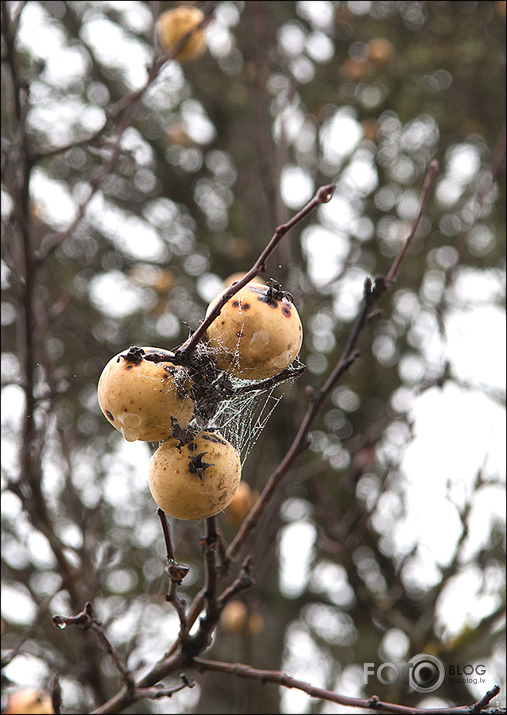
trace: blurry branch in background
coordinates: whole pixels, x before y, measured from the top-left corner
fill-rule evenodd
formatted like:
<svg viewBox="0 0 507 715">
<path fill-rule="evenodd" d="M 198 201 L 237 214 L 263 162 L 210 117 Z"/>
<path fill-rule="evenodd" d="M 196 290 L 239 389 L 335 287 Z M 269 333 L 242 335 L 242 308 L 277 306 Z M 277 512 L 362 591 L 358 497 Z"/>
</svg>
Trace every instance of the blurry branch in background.
<svg viewBox="0 0 507 715">
<path fill-rule="evenodd" d="M 100 567 L 93 572 L 90 543 L 83 538 L 83 549 L 72 549 L 56 531 L 57 515 L 42 484 L 42 451 L 50 436 L 53 389 L 49 362 L 44 351 L 48 335 L 48 317 L 38 320 L 36 293 L 42 263 L 71 235 L 85 214 L 91 200 L 102 187 L 125 152 L 121 142 L 126 130 L 132 126 L 139 103 L 168 60 L 173 58 L 191 34 L 187 33 L 169 53 L 155 53 L 145 84 L 108 109 L 103 126 L 89 137 L 36 154 L 29 145 L 26 120 L 30 109 L 29 78 L 21 76 L 14 47 L 20 14 L 26 3 L 2 4 L 2 30 L 6 51 L 4 60 L 10 74 L 12 102 L 7 102 L 15 131 L 5 145 L 6 178 L 14 200 L 13 219 L 1 219 L 5 226 L 13 272 L 13 291 L 20 315 L 19 343 L 22 356 L 22 383 L 25 401 L 20 452 L 20 479 L 6 478 L 7 489 L 17 496 L 34 527 L 47 538 L 61 580 L 55 590 L 39 604 L 36 616 L 6 660 L 10 663 L 47 613 L 52 597 L 64 588 L 70 595 L 70 613 L 80 608 L 92 579 L 99 579 Z M 201 671 L 213 671 L 300 690 L 313 697 L 346 705 L 396 713 L 462 712 L 479 713 L 501 690 L 496 686 L 471 706 L 435 709 L 421 709 L 382 702 L 375 695 L 368 699 L 352 698 L 310 685 L 277 671 L 200 658 L 209 645 L 225 604 L 252 585 L 253 555 L 247 554 L 238 573 L 221 592 L 219 583 L 259 525 L 261 517 L 280 494 L 284 477 L 307 479 L 323 467 L 321 462 L 303 467 L 297 474 L 291 470 L 297 457 L 309 446 L 310 427 L 337 383 L 359 356 L 358 343 L 363 331 L 379 315 L 374 306 L 395 283 L 426 206 L 437 170 L 437 163 L 431 163 L 420 196 L 419 208 L 407 239 L 386 274 L 365 281 L 361 309 L 340 358 L 320 390 L 307 387 L 308 408 L 291 447 L 272 474 L 262 494 L 227 549 L 216 518 L 206 520 L 206 534 L 201 541 L 205 575 L 204 585 L 189 607 L 177 591 L 190 568 L 177 562 L 166 515 L 158 509 L 166 547 L 166 567 L 169 584 L 166 600 L 175 608 L 181 628 L 174 644 L 158 663 L 149 664 L 149 673 L 137 681 L 93 614 L 91 600 L 77 616 L 53 616 L 53 624 L 59 628 L 75 625 L 96 637 L 83 632 L 80 650 L 81 679 L 94 694 L 98 712 L 119 712 L 139 699 L 168 697 L 195 684 L 182 672 L 180 684 L 164 688 L 158 681 L 187 667 Z M 45 239 L 37 253 L 29 203 L 29 182 L 34 165 L 77 147 L 87 147 L 92 152 L 107 150 L 109 156 L 89 180 L 87 193 L 68 228 Z M 248 3 L 254 23 L 256 73 L 256 142 L 260 174 L 277 230 L 255 264 L 241 281 L 233 285 L 208 317 L 180 348 L 180 357 L 192 352 L 226 301 L 259 272 L 266 271 L 266 261 L 288 231 L 333 196 L 334 186 L 322 186 L 310 202 L 287 222 L 280 220 L 283 211 L 278 184 L 280 166 L 271 166 L 267 119 L 266 66 L 261 40 L 264 30 L 255 23 L 263 20 L 260 3 Z M 486 180 L 477 193 L 471 221 L 461 238 L 461 252 L 464 248 L 465 235 L 479 216 L 505 154 L 505 127 L 491 159 L 491 180 Z M 331 552 L 340 550 L 340 532 L 354 519 L 365 533 L 371 514 L 354 499 L 345 522 L 339 524 L 340 529 L 332 530 L 330 512 L 323 521 Z M 76 527 L 93 535 L 93 524 L 84 524 L 89 511 L 73 487 L 70 454 L 65 472 L 67 507 Z M 123 689 L 107 702 L 98 651 L 94 640 L 98 640 L 123 680 Z M 446 579 L 458 572 L 460 550 L 468 533 L 469 503 L 459 510 L 463 529 L 454 557 L 444 575 Z M 358 461 L 380 436 L 382 429 L 357 448 Z M 55 713 L 59 713 L 60 693 L 56 675 L 52 689 Z M 194 31 L 207 22 L 217 3 L 210 2 L 203 9 L 206 18 Z M 23 582 L 35 603 L 38 596 L 23 573 Z M 150 3 L 155 25 L 162 3 Z M 52 387 L 41 400 L 39 387 L 44 380 Z M 193 637 L 188 633 L 205 608 L 205 612 Z M 62 452 L 72 449 L 61 432 Z M 453 282 L 453 267 L 446 276 L 447 284 Z M 400 570 L 390 582 L 401 583 Z M 276 147 L 287 148 L 283 137 Z M 68 646 L 64 641 L 60 650 L 65 653 Z M 98 506 L 94 518 L 101 517 Z M 491 617 L 499 618 L 498 609 Z M 75 556 L 82 562 L 75 566 Z M 479 474 L 475 487 L 481 484 Z"/>
<path fill-rule="evenodd" d="M 155 53 L 151 66 L 147 69 L 147 77 L 144 84 L 138 89 L 133 91 L 107 110 L 105 122 L 95 133 L 88 137 L 61 147 L 56 147 L 46 152 L 30 156 L 31 165 L 35 165 L 39 161 L 66 152 L 75 147 L 92 146 L 101 146 L 110 150 L 109 158 L 98 172 L 89 181 L 88 193 L 78 207 L 74 219 L 64 231 L 46 237 L 41 246 L 34 256 L 37 265 L 43 262 L 47 256 L 65 241 L 74 231 L 84 216 L 87 208 L 92 199 L 101 188 L 114 169 L 118 159 L 124 151 L 120 143 L 125 132 L 132 124 L 137 106 L 144 95 L 156 79 L 167 62 L 173 59 L 192 35 L 208 23 L 217 3 L 209 1 L 203 9 L 204 18 L 201 22 L 182 36 L 168 52 L 159 51 Z M 115 139 L 105 139 L 104 135 L 112 128 Z"/>
<path fill-rule="evenodd" d="M 72 609 L 82 600 L 80 579 L 87 581 L 91 574 L 74 565 L 67 546 L 56 531 L 56 517 L 43 491 L 42 454 L 48 439 L 54 390 L 40 398 L 40 383 L 52 381 L 52 373 L 45 361 L 48 321 L 40 318 L 37 309 L 36 292 L 39 285 L 40 270 L 46 258 L 70 236 L 85 214 L 87 206 L 113 170 L 122 151 L 121 140 L 126 130 L 132 123 L 138 103 L 166 63 L 175 55 L 191 33 L 187 33 L 169 53 L 156 52 L 144 86 L 125 97 L 108 111 L 104 125 L 90 137 L 38 154 L 33 148 L 27 122 L 30 109 L 30 83 L 36 74 L 24 73 L 15 47 L 20 15 L 26 3 L 15 6 L 2 3 L 2 33 L 5 51 L 3 59 L 8 79 L 8 122 L 12 129 L 10 136 L 2 145 L 3 179 L 9 186 L 13 200 L 12 219 L 3 221 L 5 232 L 4 257 L 11 272 L 12 290 L 19 310 L 18 343 L 21 356 L 21 385 L 24 395 L 24 412 L 21 423 L 21 437 L 19 441 L 19 478 L 6 478 L 7 489 L 18 497 L 33 527 L 45 537 L 55 558 L 61 579 L 61 588 L 68 592 Z M 64 231 L 45 238 L 37 252 L 30 202 L 30 183 L 33 170 L 37 163 L 68 151 L 76 146 L 103 147 L 110 150 L 110 157 L 89 182 L 88 194 L 79 206 L 72 222 Z M 93 690 L 97 701 L 103 701 L 106 697 L 104 678 L 100 671 L 97 650 L 83 633 L 83 676 Z M 97 623 L 93 620 L 87 628 L 95 631 L 120 670 L 127 679 L 127 673 Z M 89 567 L 93 561 L 84 547 L 80 556 Z M 203 23 L 208 19 L 216 3 L 209 3 Z M 113 129 L 113 138 L 105 135 Z M 10 659 L 21 649 L 23 641 Z"/>
<path fill-rule="evenodd" d="M 21 7 L 12 19 L 7 16 L 5 2 L 2 6 L 2 31 L 6 53 L 6 66 L 10 76 L 9 99 L 8 106 L 11 113 L 8 119 L 13 129 L 11 143 L 3 156 L 5 173 L 4 178 L 10 185 L 13 198 L 13 219 L 9 224 L 5 244 L 5 255 L 11 271 L 13 289 L 19 312 L 18 343 L 21 355 L 22 375 L 21 385 L 24 395 L 24 411 L 22 422 L 19 455 L 20 479 L 6 478 L 7 488 L 19 498 L 34 527 L 45 536 L 55 557 L 63 583 L 72 599 L 77 599 L 77 590 L 74 584 L 77 572 L 71 565 L 65 551 L 65 546 L 55 532 L 53 518 L 42 492 L 41 455 L 46 441 L 51 400 L 41 401 L 37 396 L 38 381 L 37 370 L 42 361 L 40 357 L 41 345 L 45 344 L 45 324 L 38 324 L 35 308 L 36 273 L 33 255 L 29 198 L 29 187 L 33 162 L 27 132 L 27 119 L 29 108 L 29 80 L 21 75 L 15 45 Z"/>
<path fill-rule="evenodd" d="M 264 190 L 269 208 L 269 213 L 274 224 L 283 223 L 283 219 L 279 218 L 279 189 L 278 182 L 274 179 L 271 161 L 273 154 L 273 148 L 271 144 L 271 134 L 267 121 L 270 112 L 267 107 L 266 84 L 267 69 L 265 60 L 267 54 L 264 42 L 264 16 L 258 0 L 254 0 L 246 5 L 252 19 L 253 34 L 255 43 L 254 50 L 255 67 L 254 86 L 255 136 L 258 173 Z"/>
<path fill-rule="evenodd" d="M 269 53 L 266 43 L 265 17 L 260 0 L 255 0 L 246 4 L 245 8 L 251 19 L 253 34 L 255 74 L 254 81 L 255 141 L 258 173 L 268 208 L 268 215 L 273 225 L 279 225 L 287 222 L 288 210 L 281 198 L 281 180 L 282 170 L 288 160 L 288 141 L 283 111 L 278 110 L 279 134 L 275 143 L 269 124 L 270 119 L 269 100 L 266 83 L 269 71 L 267 60 Z M 281 282 L 285 282 L 292 265 L 292 251 L 290 242 L 281 242 L 277 248 L 279 259 L 279 275 Z M 292 86 L 289 96 L 285 98 L 285 105 L 289 103 L 296 91 L 293 81 L 289 80 Z"/>
<path fill-rule="evenodd" d="M 448 267 L 445 273 L 445 281 L 441 299 L 435 308 L 441 335 L 446 338 L 445 315 L 448 307 L 447 290 L 452 284 L 460 265 L 463 255 L 466 250 L 466 241 L 478 220 L 484 214 L 486 200 L 494 190 L 494 183 L 505 161 L 506 149 L 506 126 L 503 125 L 498 135 L 497 140 L 492 152 L 489 164 L 486 168 L 481 183 L 474 192 L 471 198 L 467 198 L 465 205 L 460 212 L 460 216 L 465 226 L 456 238 L 454 244 L 458 258 L 452 266 Z M 441 379 L 446 378 L 444 373 Z"/>
</svg>

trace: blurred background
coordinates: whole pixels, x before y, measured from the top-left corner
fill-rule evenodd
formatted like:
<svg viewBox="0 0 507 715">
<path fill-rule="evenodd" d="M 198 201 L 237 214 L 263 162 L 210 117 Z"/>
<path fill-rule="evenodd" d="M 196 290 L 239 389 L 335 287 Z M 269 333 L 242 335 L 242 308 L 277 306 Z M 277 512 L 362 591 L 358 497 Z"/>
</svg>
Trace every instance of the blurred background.
<svg viewBox="0 0 507 715">
<path fill-rule="evenodd" d="M 505 2 L 348 1 L 191 3 L 210 13 L 205 54 L 185 65 L 171 59 L 150 80 L 147 73 L 159 51 L 155 21 L 176 2 L 3 2 L 2 11 L 2 696 L 27 685 L 46 688 L 55 672 L 60 676 L 64 712 L 90 712 L 118 691 L 122 682 L 91 632 L 53 627 L 51 614 L 78 614 L 87 600 L 131 670 L 140 675 L 168 649 L 178 634 L 178 617 L 166 601 L 165 546 L 146 474 L 153 444 L 125 442 L 101 415 L 96 396 L 97 379 L 109 358 L 132 344 L 172 349 L 186 340 L 229 275 L 249 270 L 278 227 L 304 205 L 321 185 L 336 183 L 335 197 L 291 230 L 267 262 L 266 275 L 292 294 L 305 330 L 300 360 L 308 367 L 301 379 L 276 389 L 281 400 L 247 456 L 243 472 L 248 508 L 291 444 L 307 406 L 306 386 L 319 389 L 339 359 L 360 309 L 365 277 L 386 274 L 410 229 L 429 162 L 436 158 L 441 166 L 422 221 L 395 285 L 378 304 L 383 312 L 361 335 L 361 355 L 336 386 L 313 426 L 311 447 L 299 458 L 243 555 L 253 554 L 256 586 L 237 599 L 236 617 L 221 622 L 208 657 L 274 669 L 346 695 L 380 698 L 408 705 L 435 706 L 471 704 L 505 676 Z M 144 700 L 125 712 L 194 713 L 336 713 L 349 711 L 295 691 L 210 673 L 196 677 L 196 687 L 161 702 Z M 406 660 L 421 652 L 437 655 L 447 667 L 485 664 L 484 682 L 447 682 L 432 694 L 411 693 L 405 681 L 386 686 L 373 676 L 364 683 L 364 664 Z M 202 522 L 172 522 L 177 559 L 191 568 L 180 591 L 189 602 L 203 585 Z M 233 538 L 246 512 L 229 509 L 218 518 L 227 542 Z"/>
</svg>

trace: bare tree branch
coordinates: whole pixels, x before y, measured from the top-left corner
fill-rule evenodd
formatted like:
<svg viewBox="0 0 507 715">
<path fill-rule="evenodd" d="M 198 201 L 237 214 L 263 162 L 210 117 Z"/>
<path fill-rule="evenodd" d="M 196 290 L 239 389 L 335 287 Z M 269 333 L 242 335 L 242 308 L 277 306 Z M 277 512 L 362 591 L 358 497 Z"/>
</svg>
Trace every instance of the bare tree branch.
<svg viewBox="0 0 507 715">
<path fill-rule="evenodd" d="M 264 273 L 266 269 L 266 261 L 278 244 L 288 231 L 300 222 L 318 206 L 331 200 L 335 186 L 327 185 L 319 188 L 312 199 L 286 223 L 278 226 L 266 247 L 250 269 L 241 279 L 231 285 L 222 295 L 208 315 L 193 334 L 176 351 L 176 357 L 192 352 L 203 337 L 207 329 L 220 313 L 222 308 L 229 299 L 256 276 L 259 272 Z"/>
<path fill-rule="evenodd" d="M 478 702 L 470 706 L 435 708 L 424 708 L 410 707 L 382 701 L 375 695 L 370 698 L 356 698 L 342 695 L 326 689 L 316 687 L 310 684 L 292 677 L 280 671 L 273 671 L 253 668 L 247 665 L 209 660 L 195 657 L 193 663 L 202 671 L 209 670 L 228 674 L 242 678 L 247 678 L 259 681 L 263 683 L 271 683 L 291 689 L 294 688 L 302 691 L 315 698 L 355 708 L 368 708 L 379 712 L 403 715 L 450 715 L 454 713 L 477 713 L 482 712 L 492 698 L 501 690 L 497 685 Z"/>
<path fill-rule="evenodd" d="M 188 567 L 177 562 L 175 558 L 169 527 L 166 516 L 162 509 L 158 508 L 157 513 L 161 522 L 166 546 L 166 557 L 167 561 L 165 570 L 169 578 L 170 584 L 169 591 L 166 595 L 166 600 L 171 602 L 177 612 L 180 622 L 180 639 L 187 633 L 186 602 L 177 593 L 178 588 L 189 571 Z"/>
<path fill-rule="evenodd" d="M 294 439 L 286 455 L 270 477 L 260 497 L 242 524 L 236 536 L 229 546 L 227 554 L 230 559 L 234 559 L 251 531 L 255 528 L 279 484 L 298 456 L 307 448 L 309 431 L 314 420 L 331 391 L 344 373 L 357 358 L 359 354 L 356 348 L 360 336 L 369 319 L 373 307 L 395 280 L 404 257 L 420 223 L 427 200 L 436 176 L 438 165 L 434 160 L 429 166 L 422 189 L 418 212 L 414 220 L 409 234 L 393 263 L 386 277 L 376 277 L 374 284 L 368 277 L 364 284 L 363 306 L 348 339 L 340 359 L 320 390 L 316 393 L 312 390 L 308 391 L 309 405 Z"/>
<path fill-rule="evenodd" d="M 54 615 L 51 619 L 56 628 L 64 629 L 68 626 L 78 626 L 86 630 L 90 629 L 96 634 L 99 641 L 112 660 L 113 664 L 122 677 L 128 690 L 134 689 L 134 679 L 128 668 L 121 658 L 118 652 L 108 639 L 102 626 L 93 616 L 93 608 L 91 603 L 87 602 L 84 607 L 83 611 L 76 616 L 68 617 L 61 615 Z"/>
</svg>

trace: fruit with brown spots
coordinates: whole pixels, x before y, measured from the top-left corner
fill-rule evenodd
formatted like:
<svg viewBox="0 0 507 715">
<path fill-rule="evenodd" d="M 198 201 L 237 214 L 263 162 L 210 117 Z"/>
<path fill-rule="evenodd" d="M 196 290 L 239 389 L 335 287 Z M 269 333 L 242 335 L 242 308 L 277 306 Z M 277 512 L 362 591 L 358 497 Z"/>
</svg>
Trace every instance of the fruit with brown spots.
<svg viewBox="0 0 507 715">
<path fill-rule="evenodd" d="M 54 713 L 54 709 L 52 703 L 50 695 L 44 690 L 38 690 L 35 688 L 27 687 L 19 690 L 13 693 L 9 696 L 6 710 L 3 712 L 7 715 L 42 715 L 46 714 L 50 715 Z"/>
<path fill-rule="evenodd" d="M 181 520 L 191 520 L 207 518 L 216 514 L 228 506 L 236 493 L 241 479 L 241 465 L 239 453 L 227 440 L 212 432 L 202 431 L 185 444 L 172 437 L 161 444 L 151 458 L 149 468 L 149 484 L 152 495 L 158 506 L 167 514 Z"/>
<path fill-rule="evenodd" d="M 279 290 L 279 286 L 274 281 L 270 286 L 255 282 L 250 282 L 233 295 L 223 307 L 220 314 L 207 329 L 207 339 L 210 346 L 214 349 L 215 359 L 220 368 L 239 378 L 251 380 L 261 380 L 278 374 L 290 365 L 299 353 L 302 342 L 302 325 L 297 311 L 289 294 Z M 207 316 L 223 294 L 223 291 L 208 305 Z"/>
<path fill-rule="evenodd" d="M 169 51 L 184 35 L 202 22 L 204 18 L 204 14 L 200 9 L 190 6 L 180 6 L 165 12 L 160 16 L 157 27 L 160 44 L 164 50 Z M 204 29 L 197 29 L 188 38 L 182 47 L 173 58 L 183 63 L 196 59 L 204 53 L 206 49 L 206 38 Z"/>
<path fill-rule="evenodd" d="M 121 432 L 127 441 L 163 441 L 173 434 L 174 426 L 186 427 L 192 418 L 194 411 L 194 402 L 189 396 L 192 383 L 185 368 L 175 365 L 168 360 L 156 362 L 145 358 L 148 353 L 164 352 L 171 357 L 172 353 L 157 348 L 143 347 L 133 347 L 122 352 L 112 358 L 105 367 L 100 377 L 98 385 L 98 399 L 101 410 L 112 425 Z"/>
</svg>

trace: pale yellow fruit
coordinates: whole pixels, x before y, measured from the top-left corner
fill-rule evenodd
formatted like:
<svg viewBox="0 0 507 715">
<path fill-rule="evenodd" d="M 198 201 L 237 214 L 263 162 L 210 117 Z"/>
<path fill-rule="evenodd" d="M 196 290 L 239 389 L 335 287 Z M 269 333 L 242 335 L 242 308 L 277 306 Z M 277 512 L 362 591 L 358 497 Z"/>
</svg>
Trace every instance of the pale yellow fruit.
<svg viewBox="0 0 507 715">
<path fill-rule="evenodd" d="M 262 631 L 264 624 L 264 620 L 262 615 L 259 612 L 255 611 L 249 615 L 248 624 L 248 629 L 251 634 L 256 634 Z"/>
<path fill-rule="evenodd" d="M 246 604 L 241 601 L 229 601 L 224 608 L 221 614 L 220 619 L 221 624 L 225 631 L 232 633 L 241 633 L 246 627 L 248 614 Z"/>
<path fill-rule="evenodd" d="M 169 439 L 161 444 L 151 458 L 149 468 L 149 484 L 152 495 L 158 506 L 167 514 L 181 520 L 190 520 L 207 518 L 216 514 L 228 506 L 237 490 L 241 480 L 241 465 L 239 453 L 227 440 L 214 433 L 203 431 L 196 435 L 194 439 L 184 444 L 173 438 Z"/>
<path fill-rule="evenodd" d="M 226 288 L 245 277 L 246 273 L 244 272 L 238 272 L 233 274 L 232 274 L 226 278 L 223 282 L 224 288 Z M 251 282 L 263 283 L 263 277 L 256 276 Z"/>
<path fill-rule="evenodd" d="M 277 375 L 290 365 L 299 353 L 302 342 L 302 325 L 296 308 L 288 297 L 273 297 L 273 291 L 269 286 L 252 281 L 239 290 L 223 307 L 220 314 L 209 327 L 207 331 L 208 344 L 213 348 L 216 361 L 220 368 L 239 378 L 251 380 L 259 380 Z M 223 293 L 223 291 L 208 305 L 207 316 Z"/>
<path fill-rule="evenodd" d="M 180 6 L 164 13 L 160 16 L 157 27 L 160 43 L 163 49 L 168 51 L 188 32 L 201 23 L 204 18 L 203 12 L 196 7 L 186 6 Z M 206 38 L 204 29 L 199 29 L 192 33 L 188 38 L 182 47 L 177 53 L 174 58 L 180 62 L 187 62 L 196 59 L 203 54 L 206 49 Z"/>
<path fill-rule="evenodd" d="M 239 634 L 247 632 L 253 635 L 258 633 L 263 629 L 264 621 L 262 615 L 257 611 L 253 611 L 249 612 L 246 604 L 241 601 L 229 601 L 223 609 L 220 619 L 223 629 L 230 633 Z"/>
<path fill-rule="evenodd" d="M 245 518 L 254 504 L 255 504 L 259 496 L 259 492 L 251 488 L 247 482 L 242 481 L 239 486 L 237 491 L 229 506 L 228 506 L 226 514 L 227 520 L 236 525 L 240 524 Z"/>
<path fill-rule="evenodd" d="M 54 713 L 54 709 L 52 703 L 50 695 L 45 691 L 27 687 L 19 690 L 11 694 L 8 699 L 7 708 L 4 712 L 7 715 L 50 715 Z"/>
<path fill-rule="evenodd" d="M 171 436 L 176 425 L 186 427 L 192 418 L 195 404 L 189 395 L 192 384 L 184 367 L 174 365 L 169 361 L 156 363 L 143 358 L 142 354 L 151 351 L 161 351 L 161 349 L 146 347 L 125 350 L 112 358 L 105 367 L 100 377 L 98 385 L 98 399 L 101 410 L 112 425 L 121 432 L 127 441 L 162 441 Z"/>
</svg>

